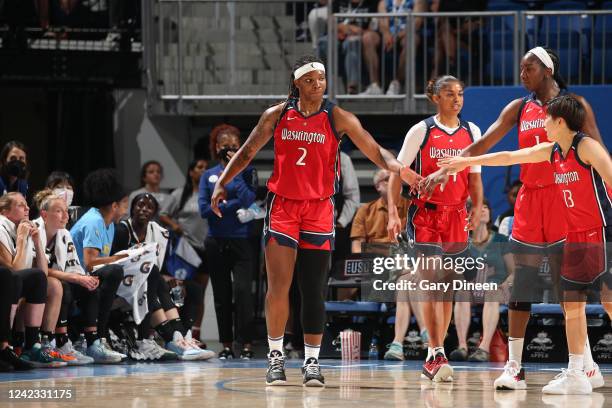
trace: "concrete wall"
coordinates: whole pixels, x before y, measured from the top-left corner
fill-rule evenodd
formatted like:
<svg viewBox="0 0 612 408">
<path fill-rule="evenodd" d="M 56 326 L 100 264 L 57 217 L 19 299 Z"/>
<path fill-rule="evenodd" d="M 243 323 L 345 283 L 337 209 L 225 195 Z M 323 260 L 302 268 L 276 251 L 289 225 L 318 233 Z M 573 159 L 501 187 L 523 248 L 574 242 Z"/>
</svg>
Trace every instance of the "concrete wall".
<svg viewBox="0 0 612 408">
<path fill-rule="evenodd" d="M 145 92 L 141 90 L 123 90 L 114 92 L 117 104 L 114 121 L 115 131 L 114 141 L 117 167 L 123 178 L 124 185 L 129 189 L 135 189 L 139 187 L 139 178 L 141 165 L 150 160 L 158 160 L 164 168 L 164 177 L 161 186 L 166 189 L 172 189 L 184 184 L 185 170 L 191 158 L 191 148 L 193 143 L 190 130 L 189 119 L 185 117 L 162 117 L 150 118 L 146 116 L 145 107 Z"/>
</svg>

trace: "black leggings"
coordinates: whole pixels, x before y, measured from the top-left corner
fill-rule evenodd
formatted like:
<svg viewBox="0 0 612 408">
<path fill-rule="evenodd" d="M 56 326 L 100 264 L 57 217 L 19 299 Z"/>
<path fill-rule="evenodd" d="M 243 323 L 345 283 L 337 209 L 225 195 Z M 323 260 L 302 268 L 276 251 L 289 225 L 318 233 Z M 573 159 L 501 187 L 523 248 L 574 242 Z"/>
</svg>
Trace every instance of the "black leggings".
<svg viewBox="0 0 612 408">
<path fill-rule="evenodd" d="M 66 327 L 68 323 L 70 309 L 73 301 L 76 301 L 81 311 L 81 314 L 83 327 L 97 327 L 98 321 L 100 298 L 100 292 L 99 287 L 91 291 L 77 284 L 62 281 L 63 293 L 62 302 L 57 327 Z"/>
<path fill-rule="evenodd" d="M 10 316 L 12 301 L 14 297 L 14 292 L 13 283 L 14 279 L 11 270 L 7 268 L 0 268 L 0 342 L 5 342 L 9 340 L 10 334 Z"/>
<path fill-rule="evenodd" d="M 101 337 L 108 337 L 107 328 L 113 302 L 115 298 L 117 290 L 123 279 L 124 274 L 123 269 L 121 266 L 109 264 L 96 271 L 96 273 L 100 280 L 100 284 L 98 288 L 100 297 L 98 315 L 98 332 Z"/>
<path fill-rule="evenodd" d="M 47 277 L 43 271 L 35 268 L 25 269 L 12 272 L 13 278 L 12 304 L 17 304 L 20 298 L 25 298 L 26 303 L 35 304 L 45 304 L 47 299 Z"/>
</svg>

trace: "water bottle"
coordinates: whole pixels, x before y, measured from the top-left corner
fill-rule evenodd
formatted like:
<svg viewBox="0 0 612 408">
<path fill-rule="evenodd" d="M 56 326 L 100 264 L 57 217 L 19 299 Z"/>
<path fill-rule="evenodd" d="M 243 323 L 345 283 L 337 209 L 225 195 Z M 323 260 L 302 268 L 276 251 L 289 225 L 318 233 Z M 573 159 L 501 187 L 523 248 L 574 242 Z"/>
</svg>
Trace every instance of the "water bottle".
<svg viewBox="0 0 612 408">
<path fill-rule="evenodd" d="M 175 286 L 171 288 L 171 295 L 173 302 L 178 309 L 184 305 L 184 294 L 183 285 L 181 284 L 177 281 Z"/>
<path fill-rule="evenodd" d="M 86 352 L 87 348 L 87 341 L 85 336 L 84 333 L 81 333 L 77 342 L 75 345 L 75 349 L 80 352 L 84 354 Z"/>
<path fill-rule="evenodd" d="M 378 350 L 378 340 L 376 337 L 372 337 L 372 339 L 369 348 L 368 356 L 370 360 L 378 360 L 379 353 Z"/>
<path fill-rule="evenodd" d="M 49 349 L 50 347 L 50 343 L 49 339 L 47 335 L 43 335 L 42 337 L 41 344 L 41 348 L 44 349 Z"/>
</svg>

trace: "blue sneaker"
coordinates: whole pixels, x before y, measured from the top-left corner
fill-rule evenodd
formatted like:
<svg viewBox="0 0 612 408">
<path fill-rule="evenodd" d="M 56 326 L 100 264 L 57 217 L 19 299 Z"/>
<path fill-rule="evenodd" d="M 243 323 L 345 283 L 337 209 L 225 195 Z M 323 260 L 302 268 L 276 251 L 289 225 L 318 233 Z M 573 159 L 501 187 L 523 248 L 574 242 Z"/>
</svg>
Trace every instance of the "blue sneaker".
<svg viewBox="0 0 612 408">
<path fill-rule="evenodd" d="M 94 359 L 94 363 L 99 364 L 113 364 L 120 363 L 122 360 L 121 356 L 108 348 L 104 343 L 106 343 L 106 339 L 96 339 L 92 345 L 88 346 L 86 353 L 86 355 Z"/>
<path fill-rule="evenodd" d="M 175 331 L 173 336 L 173 340 L 166 344 L 166 349 L 173 352 L 177 355 L 180 360 L 190 361 L 195 360 L 202 359 L 203 354 L 201 349 L 195 347 L 188 342 L 182 335 L 179 331 Z"/>
<path fill-rule="evenodd" d="M 398 361 L 402 361 L 404 360 L 404 356 L 403 347 L 400 343 L 394 342 L 392 342 L 389 347 L 388 351 L 385 353 L 384 358 L 385 360 Z"/>
</svg>

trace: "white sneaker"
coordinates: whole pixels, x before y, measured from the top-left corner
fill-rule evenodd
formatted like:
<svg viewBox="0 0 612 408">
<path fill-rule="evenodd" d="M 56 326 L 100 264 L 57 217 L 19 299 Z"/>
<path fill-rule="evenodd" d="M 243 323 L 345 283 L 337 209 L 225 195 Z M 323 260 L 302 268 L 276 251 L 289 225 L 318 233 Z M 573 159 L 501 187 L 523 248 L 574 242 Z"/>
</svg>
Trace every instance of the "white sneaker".
<svg viewBox="0 0 612 408">
<path fill-rule="evenodd" d="M 510 360 L 505 364 L 503 374 L 497 378 L 494 382 L 494 388 L 497 390 L 519 390 L 526 389 L 527 387 L 525 379 L 524 369 L 515 361 Z"/>
<path fill-rule="evenodd" d="M 191 330 L 188 330 L 184 338 L 185 342 L 200 353 L 197 360 L 207 360 L 215 357 L 216 353 L 213 351 L 200 348 L 200 344 L 197 340 L 193 339 Z"/>
<path fill-rule="evenodd" d="M 157 344 L 154 340 L 148 339 L 138 340 L 136 342 L 137 350 L 130 350 L 130 357 L 136 360 L 164 361 L 169 360 L 175 360 L 178 358 L 175 353 L 165 349 Z"/>
<path fill-rule="evenodd" d="M 585 374 L 587 377 L 592 387 L 592 389 L 602 388 L 605 384 L 605 382 L 603 376 L 600 370 L 598 365 L 595 363 L 593 363 L 593 368 L 590 370 L 585 370 Z"/>
<path fill-rule="evenodd" d="M 387 90 L 386 95 L 399 95 L 401 90 L 401 86 L 398 80 L 392 80 Z"/>
<path fill-rule="evenodd" d="M 365 91 L 360 93 L 359 95 L 364 96 L 374 96 L 383 95 L 383 91 L 377 83 L 371 83 L 366 89 Z"/>
<path fill-rule="evenodd" d="M 175 331 L 173 336 L 173 340 L 166 345 L 167 349 L 177 354 L 177 355 L 180 360 L 191 361 L 200 359 L 201 354 L 199 350 L 195 349 L 192 345 L 188 343 L 179 331 Z"/>
<path fill-rule="evenodd" d="M 545 386 L 543 387 L 542 392 L 546 394 L 555 394 L 559 395 L 576 394 L 583 395 L 592 393 L 592 387 L 586 375 L 582 370 L 570 369 L 562 369 L 562 372 L 559 374 Z"/>
<path fill-rule="evenodd" d="M 94 358 L 86 355 L 77 350 L 73 347 L 73 343 L 69 340 L 63 346 L 57 349 L 60 353 L 66 355 L 74 357 L 76 360 L 68 362 L 68 365 L 83 365 L 90 364 L 94 363 Z"/>
<path fill-rule="evenodd" d="M 109 353 L 120 357 L 121 361 L 125 361 L 126 360 L 128 356 L 113 349 L 109 343 L 108 342 L 106 338 L 102 338 L 101 341 L 102 346 L 106 348 Z"/>
</svg>

